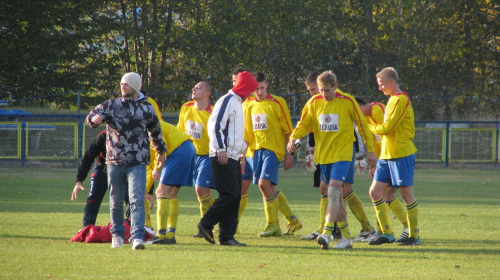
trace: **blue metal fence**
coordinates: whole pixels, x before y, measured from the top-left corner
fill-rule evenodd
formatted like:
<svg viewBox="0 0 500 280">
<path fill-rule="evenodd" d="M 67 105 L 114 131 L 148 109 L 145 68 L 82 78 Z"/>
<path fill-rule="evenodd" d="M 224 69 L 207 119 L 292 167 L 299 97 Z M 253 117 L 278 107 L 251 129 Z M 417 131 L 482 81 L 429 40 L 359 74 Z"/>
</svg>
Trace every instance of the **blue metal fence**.
<svg viewBox="0 0 500 280">
<path fill-rule="evenodd" d="M 2 114 L 0 118 L 0 142 L 2 146 L 0 150 L 0 160 L 18 160 L 22 167 L 28 160 L 67 160 L 79 162 L 85 151 L 98 133 L 105 128 L 97 129 L 91 129 L 84 124 L 85 115 L 49 115 L 19 114 Z M 497 168 L 499 159 L 499 122 L 482 122 L 478 121 L 462 122 L 431 122 L 415 121 L 416 133 L 414 142 L 418 149 L 416 156 L 417 162 L 426 163 L 440 163 L 447 167 L 452 163 L 485 164 L 491 164 Z M 165 121 L 175 124 L 177 123 L 177 117 L 164 117 Z M 299 161 L 303 160 L 303 155 L 298 153 Z"/>
</svg>

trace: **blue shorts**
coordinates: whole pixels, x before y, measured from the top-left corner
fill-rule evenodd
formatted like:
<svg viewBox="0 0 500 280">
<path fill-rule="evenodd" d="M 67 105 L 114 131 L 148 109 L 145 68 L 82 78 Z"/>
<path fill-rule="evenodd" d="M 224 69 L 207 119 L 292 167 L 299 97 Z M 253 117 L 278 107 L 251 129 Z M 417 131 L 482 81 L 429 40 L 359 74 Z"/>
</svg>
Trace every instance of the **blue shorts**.
<svg viewBox="0 0 500 280">
<path fill-rule="evenodd" d="M 376 172 L 375 170 L 374 180 L 392 185 L 393 187 L 406 186 L 413 186 L 414 173 L 415 167 L 415 154 L 406 157 L 395 159 L 385 160 L 379 159 L 377 163 Z"/>
<path fill-rule="evenodd" d="M 347 183 L 353 184 L 354 183 L 355 165 L 355 147 L 353 144 L 353 156 L 351 161 L 350 164 L 349 168 L 348 173 L 344 182 Z"/>
<path fill-rule="evenodd" d="M 321 172 L 321 178 L 328 186 L 330 181 L 331 180 L 338 180 L 344 182 L 346 181 L 349 170 L 351 163 L 350 161 L 340 161 L 335 163 L 327 164 L 320 164 Z"/>
<path fill-rule="evenodd" d="M 195 186 L 208 188 L 215 189 L 215 186 L 211 169 L 209 155 L 195 155 L 195 166 L 193 176 L 193 181 Z"/>
<path fill-rule="evenodd" d="M 182 186 L 192 186 L 193 180 L 193 171 L 195 166 L 195 162 L 196 150 L 192 142 L 188 140 L 186 140 L 168 156 L 161 173 L 160 183 L 166 185 L 179 187 Z"/>
<path fill-rule="evenodd" d="M 279 173 L 279 167 L 280 163 L 275 153 L 272 151 L 265 149 L 260 149 L 255 151 L 253 159 L 253 164 L 252 166 L 254 171 L 253 182 L 254 184 L 258 185 L 259 179 L 265 179 L 271 181 L 272 185 L 277 185 L 278 181 Z"/>
<path fill-rule="evenodd" d="M 252 166 L 253 162 L 253 158 L 246 157 L 245 160 L 245 165 L 244 174 L 242 174 L 242 180 L 252 180 L 253 178 L 253 170 Z"/>
</svg>

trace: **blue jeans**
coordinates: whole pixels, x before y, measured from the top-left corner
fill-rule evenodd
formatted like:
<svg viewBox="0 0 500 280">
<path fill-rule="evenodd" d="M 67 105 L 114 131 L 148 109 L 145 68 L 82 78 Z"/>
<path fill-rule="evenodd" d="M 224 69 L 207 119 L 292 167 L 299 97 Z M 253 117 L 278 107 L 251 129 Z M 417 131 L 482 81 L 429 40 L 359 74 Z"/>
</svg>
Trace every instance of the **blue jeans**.
<svg viewBox="0 0 500 280">
<path fill-rule="evenodd" d="M 131 166 L 107 166 L 108 176 L 108 182 L 110 198 L 110 206 L 111 222 L 112 226 L 110 232 L 114 235 L 118 235 L 124 238 L 125 230 L 123 225 L 124 219 L 124 212 L 123 207 L 126 194 L 128 192 L 130 202 L 131 222 L 131 238 L 129 242 L 134 238 L 143 239 L 144 237 L 145 214 L 144 203 L 146 188 L 146 165 L 135 165 Z"/>
</svg>

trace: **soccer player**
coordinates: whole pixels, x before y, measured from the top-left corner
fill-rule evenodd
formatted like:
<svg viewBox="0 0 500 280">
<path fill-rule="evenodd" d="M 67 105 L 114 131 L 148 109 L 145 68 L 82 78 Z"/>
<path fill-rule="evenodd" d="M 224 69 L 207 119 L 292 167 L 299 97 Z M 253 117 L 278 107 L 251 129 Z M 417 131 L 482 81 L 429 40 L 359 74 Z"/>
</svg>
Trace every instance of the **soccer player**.
<svg viewBox="0 0 500 280">
<path fill-rule="evenodd" d="M 85 189 L 82 184 L 92 166 L 92 163 L 95 163 L 91 176 L 90 190 L 84 210 L 83 221 L 83 227 L 90 225 L 95 225 L 95 224 L 102 200 L 107 189 L 107 176 L 105 171 L 106 167 L 105 161 L 106 155 L 106 138 L 107 134 L 106 131 L 101 131 L 85 153 L 82 159 L 81 165 L 79 166 L 76 178 L 76 183 L 72 193 L 72 201 L 78 199 L 78 192 Z"/>
<path fill-rule="evenodd" d="M 421 245 L 418 224 L 418 204 L 413 193 L 413 182 L 415 163 L 415 154 L 417 150 L 413 142 L 415 132 L 413 108 L 407 93 L 401 91 L 398 74 L 394 68 L 388 67 L 376 74 L 379 90 L 389 97 L 383 123 L 368 125 L 372 133 L 381 136 L 381 153 L 376 168 L 372 184 L 369 193 L 375 208 L 377 218 L 382 230 L 382 234 L 377 240 L 371 241 L 369 245 L 377 245 L 394 242 L 395 238 L 390 224 L 388 210 L 384 195 L 389 185 L 398 186 L 407 209 L 407 218 L 409 230 L 409 237 L 399 244 L 405 246 Z"/>
<path fill-rule="evenodd" d="M 320 192 L 319 222 L 318 229 L 307 235 L 301 237 L 301 239 L 306 240 L 316 240 L 323 230 L 325 222 L 326 213 L 326 209 L 328 204 L 328 200 L 327 191 L 328 187 L 326 183 L 322 181 L 320 176 L 321 172 L 319 165 L 315 163 L 314 158 L 314 150 L 315 144 L 314 133 L 312 132 L 308 134 L 308 136 L 306 162 L 306 167 L 309 172 L 314 172 L 313 179 L 313 187 L 319 188 Z M 317 81 L 317 77 L 321 74 L 318 72 L 312 72 L 307 75 L 305 82 L 305 85 L 311 97 L 315 95 L 320 93 L 318 88 Z M 336 222 L 335 221 L 333 234 L 331 239 L 341 239 L 342 236 L 339 230 Z"/>
<path fill-rule="evenodd" d="M 178 193 L 181 186 L 192 186 L 193 180 L 193 172 L 195 164 L 196 149 L 190 140 L 190 136 L 176 127 L 166 122 L 161 121 L 161 129 L 168 149 L 166 155 L 167 159 L 162 170 L 155 168 L 153 171 L 153 179 L 161 179 L 156 191 L 157 203 L 157 221 L 158 231 L 155 239 L 150 242 L 152 244 L 176 244 L 175 235 L 179 213 L 179 206 Z"/>
<path fill-rule="evenodd" d="M 389 185 L 385 192 L 384 197 L 386 203 L 402 224 L 404 228 L 400 237 L 395 240 L 395 242 L 401 242 L 407 239 L 409 234 L 407 219 L 407 212 L 405 207 L 401 201 L 394 196 L 395 192 L 400 188 L 396 186 Z M 377 102 L 367 102 L 361 98 L 355 97 L 365 117 L 368 124 L 377 125 L 383 123 L 385 111 L 385 105 Z M 379 159 L 381 150 L 381 143 L 380 136 L 372 133 L 372 139 L 375 149 L 375 154 Z M 370 166 L 370 174 L 372 178 L 375 171 L 375 166 Z M 377 221 L 377 229 L 380 234 L 382 231 Z"/>
<path fill-rule="evenodd" d="M 352 159 L 348 173 L 342 188 L 344 201 L 345 200 L 352 212 L 360 223 L 362 228 L 359 235 L 352 241 L 367 242 L 376 237 L 376 232 L 370 224 L 362 203 L 357 195 L 352 188 L 352 185 L 354 181 L 355 165 L 355 161 Z M 321 196 L 320 205 L 320 225 L 318 229 L 310 234 L 302 237 L 302 239 L 315 239 L 320 235 L 323 230 L 325 220 L 327 204 L 328 204 L 327 185 L 325 182 L 321 182 L 319 187 Z M 313 96 L 319 93 L 317 78 L 320 74 L 317 72 L 311 72 L 306 79 L 306 86 L 311 95 Z M 356 156 L 359 154 L 364 156 L 362 149 L 363 145 L 359 143 L 358 139 L 360 139 L 359 133 L 354 130 L 355 141 L 354 144 L 356 151 Z M 335 232 L 339 230 L 336 222 L 334 225 L 334 239 L 341 239 L 342 237 L 341 232 L 336 236 Z M 311 142 L 314 143 L 314 133 L 309 133 L 309 146 L 315 147 Z M 308 148 L 308 156 L 313 157 L 314 148 Z M 315 183 L 316 181 L 316 173 L 320 172 L 319 167 L 315 172 Z"/>
<path fill-rule="evenodd" d="M 320 93 L 309 100 L 302 111 L 301 119 L 293 131 L 287 148 L 289 152 L 295 152 L 295 140 L 300 139 L 313 130 L 316 142 L 315 151 L 315 159 L 320 164 L 322 180 L 328 184 L 328 204 L 326 212 L 326 222 L 322 234 L 317 239 L 319 245 L 324 249 L 328 249 L 335 220 L 337 220 L 343 237 L 334 247 L 339 249 L 352 247 L 352 238 L 347 221 L 347 214 L 342 193 L 342 186 L 347 177 L 354 153 L 354 144 L 355 138 L 353 133 L 354 127 L 353 122 L 357 125 L 368 150 L 368 160 L 373 165 L 376 160 L 372 143 L 368 141 L 369 131 L 366 123 L 358 104 L 352 96 L 338 89 L 338 83 L 336 75 L 330 71 L 325 71 L 317 78 Z"/>
<path fill-rule="evenodd" d="M 155 157 L 151 157 L 150 164 L 146 166 L 146 195 L 144 204 L 145 210 L 145 231 L 152 235 L 155 235 L 155 232 L 154 232 L 150 214 L 154 206 L 154 181 L 152 173 L 156 165 Z M 163 121 L 161 112 L 158 105 L 154 99 L 150 97 L 146 100 L 152 105 L 155 110 L 160 121 Z M 154 155 L 155 153 L 154 149 L 150 149 L 150 153 Z M 146 94 L 145 90 L 141 90 L 141 93 Z"/>
<path fill-rule="evenodd" d="M 193 177 L 200 208 L 201 218 L 215 201 L 211 193 L 211 189 L 215 189 L 215 186 L 211 170 L 209 156 L 209 140 L 207 128 L 208 120 L 213 110 L 213 106 L 209 100 L 213 90 L 211 85 L 207 82 L 201 81 L 193 87 L 191 96 L 193 100 L 182 105 L 177 126 L 181 131 L 186 132 L 190 137 L 196 149 L 195 165 Z M 192 237 L 199 238 L 203 237 L 199 232 Z"/>
<path fill-rule="evenodd" d="M 162 139 L 161 126 L 157 115 L 153 107 L 140 91 L 142 84 L 142 78 L 136 73 L 131 72 L 123 75 L 120 84 L 122 96 L 108 100 L 97 106 L 86 118 L 86 125 L 94 128 L 105 122 L 107 131 L 106 146 L 107 150 L 106 157 L 108 184 L 110 192 L 110 210 L 111 218 L 112 248 L 118 248 L 123 246 L 125 229 L 123 225 L 123 206 L 125 195 L 128 191 L 131 210 L 131 237 L 129 241 L 133 249 L 144 249 L 144 224 L 145 220 L 144 199 L 146 192 L 146 166 L 150 161 L 150 138 L 157 153 L 158 168 L 162 166 L 165 160 L 166 145 Z"/>
<path fill-rule="evenodd" d="M 284 167 L 286 171 L 293 166 L 293 158 L 285 149 L 287 143 L 292 129 L 291 118 L 288 107 L 284 99 L 280 97 L 272 95 L 267 92 L 268 84 L 263 73 L 258 72 L 253 75 L 259 85 L 255 91 L 255 97 L 248 101 L 244 111 L 245 117 L 245 139 L 248 143 L 249 147 L 253 154 L 253 161 L 252 165 L 254 173 L 253 179 L 253 183 L 258 185 L 263 196 L 265 207 L 265 212 L 267 224 L 265 229 L 258 235 L 262 237 L 275 236 L 281 236 L 282 233 L 279 224 L 278 211 L 281 211 L 288 222 L 285 230 L 284 235 L 291 235 L 302 227 L 300 221 L 292 211 L 284 194 L 277 187 L 280 161 L 284 158 Z"/>
<path fill-rule="evenodd" d="M 199 222 L 198 227 L 205 240 L 211 244 L 215 244 L 215 240 L 213 234 L 213 228 L 215 224 L 219 223 L 220 232 L 219 237 L 219 245 L 228 246 L 246 246 L 246 244 L 241 243 L 234 239 L 238 223 L 238 213 L 241 196 L 241 180 L 242 168 L 241 164 L 245 163 L 244 153 L 247 145 L 244 141 L 244 117 L 241 104 L 257 87 L 257 83 L 252 75 L 249 72 L 245 71 L 238 74 L 235 84 L 231 90 L 216 102 L 213 112 L 208 121 L 208 129 L 210 141 L 209 148 L 209 154 L 213 177 L 219 196 L 205 214 Z"/>
</svg>

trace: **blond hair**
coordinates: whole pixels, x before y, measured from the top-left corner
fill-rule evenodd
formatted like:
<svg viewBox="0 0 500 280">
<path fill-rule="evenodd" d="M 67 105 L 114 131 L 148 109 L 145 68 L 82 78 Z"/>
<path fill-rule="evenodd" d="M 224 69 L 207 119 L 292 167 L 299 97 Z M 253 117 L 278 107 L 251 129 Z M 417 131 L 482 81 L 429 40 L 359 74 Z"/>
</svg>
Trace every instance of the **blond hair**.
<svg viewBox="0 0 500 280">
<path fill-rule="evenodd" d="M 393 80 L 396 84 L 399 84 L 399 77 L 397 71 L 392 67 L 387 67 L 383 69 L 378 73 L 377 72 L 376 77 L 381 80 L 385 80 L 389 79 Z"/>
<path fill-rule="evenodd" d="M 338 83 L 336 75 L 331 71 L 326 71 L 319 75 L 317 79 L 318 85 L 323 85 L 321 86 L 329 85 L 333 87 Z"/>
</svg>

